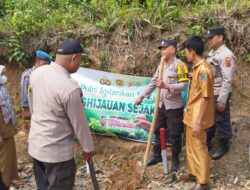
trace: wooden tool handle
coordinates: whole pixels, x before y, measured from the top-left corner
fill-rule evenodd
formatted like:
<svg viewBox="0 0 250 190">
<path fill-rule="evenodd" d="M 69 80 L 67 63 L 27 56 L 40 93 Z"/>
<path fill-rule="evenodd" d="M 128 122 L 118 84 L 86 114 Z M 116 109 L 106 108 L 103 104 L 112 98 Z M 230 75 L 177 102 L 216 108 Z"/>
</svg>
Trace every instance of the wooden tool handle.
<svg viewBox="0 0 250 190">
<path fill-rule="evenodd" d="M 150 131 L 149 133 L 147 145 L 144 157 L 144 160 L 143 165 L 145 169 L 147 162 L 150 149 L 151 144 L 152 142 L 152 138 L 156 122 L 159 108 L 160 96 L 160 88 L 157 88 L 156 100 L 155 105 L 153 119 L 150 127 Z M 159 70 L 158 80 L 162 80 L 164 64 L 164 57 L 162 57 L 161 60 Z"/>
</svg>

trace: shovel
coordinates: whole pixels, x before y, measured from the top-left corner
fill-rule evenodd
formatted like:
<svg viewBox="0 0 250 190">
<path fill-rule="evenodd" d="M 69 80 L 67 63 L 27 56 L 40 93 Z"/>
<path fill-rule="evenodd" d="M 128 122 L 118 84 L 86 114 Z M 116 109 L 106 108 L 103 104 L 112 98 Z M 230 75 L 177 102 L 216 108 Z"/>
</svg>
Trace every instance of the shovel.
<svg viewBox="0 0 250 190">
<path fill-rule="evenodd" d="M 93 184 L 94 190 L 100 190 L 99 186 L 95 173 L 95 169 L 93 163 L 93 161 L 92 160 L 88 160 L 86 163 L 87 167 L 87 172 L 89 168 L 89 170 L 90 176 Z"/>
<path fill-rule="evenodd" d="M 165 128 L 160 128 L 160 132 L 161 148 L 161 153 L 163 164 L 164 174 L 167 175 L 168 173 L 168 161 L 167 156 L 166 145 L 166 141 Z"/>
</svg>

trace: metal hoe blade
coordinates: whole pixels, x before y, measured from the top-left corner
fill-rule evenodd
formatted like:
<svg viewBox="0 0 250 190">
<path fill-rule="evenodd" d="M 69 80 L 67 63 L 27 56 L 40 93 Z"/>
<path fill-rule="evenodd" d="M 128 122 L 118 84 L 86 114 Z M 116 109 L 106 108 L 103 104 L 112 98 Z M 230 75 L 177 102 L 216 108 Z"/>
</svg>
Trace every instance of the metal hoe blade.
<svg viewBox="0 0 250 190">
<path fill-rule="evenodd" d="M 95 171 L 93 164 L 92 165 L 91 161 L 87 161 L 89 168 L 89 170 L 92 181 L 94 188 L 94 190 L 100 190 L 98 182 L 96 178 Z"/>
</svg>

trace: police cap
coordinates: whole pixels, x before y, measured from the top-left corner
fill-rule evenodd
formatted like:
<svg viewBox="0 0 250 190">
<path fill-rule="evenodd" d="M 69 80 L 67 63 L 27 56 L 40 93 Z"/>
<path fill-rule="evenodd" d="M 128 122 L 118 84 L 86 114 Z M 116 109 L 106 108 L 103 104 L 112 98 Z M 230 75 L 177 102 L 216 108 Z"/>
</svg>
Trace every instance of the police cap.
<svg viewBox="0 0 250 190">
<path fill-rule="evenodd" d="M 74 39 L 66 39 L 58 45 L 56 52 L 56 54 L 65 55 L 67 55 L 79 53 L 87 53 L 88 55 L 88 51 L 81 46 L 80 42 Z"/>
<path fill-rule="evenodd" d="M 172 46 L 176 48 L 177 46 L 177 42 L 178 41 L 174 40 L 168 39 L 170 40 L 163 40 L 159 46 L 158 45 L 158 49 L 160 49 L 164 47 L 165 48 Z"/>
<path fill-rule="evenodd" d="M 217 27 L 212 27 L 208 29 L 207 34 L 203 37 L 207 38 L 214 37 L 212 36 L 219 35 L 223 35 L 224 37 L 225 33 L 224 27 L 220 26 L 215 26 Z"/>
</svg>

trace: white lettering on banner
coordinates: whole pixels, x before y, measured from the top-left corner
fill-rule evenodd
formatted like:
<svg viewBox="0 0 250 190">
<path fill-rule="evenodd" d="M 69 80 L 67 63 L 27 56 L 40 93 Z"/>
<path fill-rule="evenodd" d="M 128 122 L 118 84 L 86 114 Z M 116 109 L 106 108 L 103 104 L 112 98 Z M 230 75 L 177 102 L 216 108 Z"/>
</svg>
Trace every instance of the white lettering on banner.
<svg viewBox="0 0 250 190">
<path fill-rule="evenodd" d="M 92 85 L 88 86 L 84 84 L 81 84 L 81 88 L 83 92 L 97 93 L 97 87 L 93 87 Z"/>
</svg>

